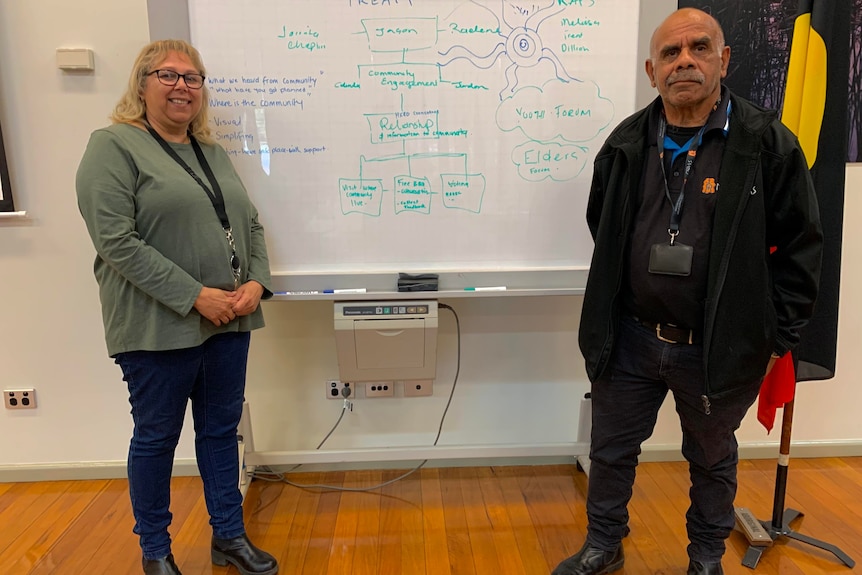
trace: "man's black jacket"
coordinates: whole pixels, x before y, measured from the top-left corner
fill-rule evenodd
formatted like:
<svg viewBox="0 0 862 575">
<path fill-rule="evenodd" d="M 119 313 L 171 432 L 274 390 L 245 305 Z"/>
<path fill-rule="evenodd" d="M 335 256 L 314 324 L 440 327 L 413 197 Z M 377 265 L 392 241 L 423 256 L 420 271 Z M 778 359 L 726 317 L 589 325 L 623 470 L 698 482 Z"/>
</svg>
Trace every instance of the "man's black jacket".
<svg viewBox="0 0 862 575">
<path fill-rule="evenodd" d="M 720 173 L 710 252 L 707 296 L 704 309 L 704 338 L 705 401 L 747 386 L 759 386 L 772 352 L 782 355 L 799 344 L 799 331 L 812 315 L 819 280 L 822 244 L 822 233 L 814 188 L 804 155 L 795 136 L 777 119 L 778 115 L 731 94 L 732 110 Z M 621 312 L 620 294 L 629 239 L 646 151 L 649 147 L 647 135 L 651 107 L 662 105 L 659 97 L 651 105 L 626 119 L 613 131 L 597 155 L 587 211 L 587 222 L 595 243 L 580 322 L 579 341 L 590 379 L 594 382 L 608 365 Z"/>
</svg>

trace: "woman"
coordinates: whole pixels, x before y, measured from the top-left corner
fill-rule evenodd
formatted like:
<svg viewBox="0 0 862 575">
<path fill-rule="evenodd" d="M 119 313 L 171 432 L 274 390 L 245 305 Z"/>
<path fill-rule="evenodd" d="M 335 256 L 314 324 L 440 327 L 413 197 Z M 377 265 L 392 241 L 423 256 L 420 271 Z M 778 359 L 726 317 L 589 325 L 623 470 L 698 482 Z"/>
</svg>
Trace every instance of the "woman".
<svg viewBox="0 0 862 575">
<path fill-rule="evenodd" d="M 108 352 L 121 368 L 129 389 L 134 427 L 128 458 L 130 496 L 143 555 L 143 570 L 146 575 L 179 575 L 171 550 L 169 501 L 172 464 L 189 398 L 192 403 L 196 454 L 212 529 L 212 561 L 219 565 L 234 564 L 243 575 L 272 575 L 279 571 L 275 559 L 248 541 L 243 522 L 242 499 L 238 486 L 237 428 L 242 411 L 250 331 L 264 326 L 259 301 L 271 297 L 268 258 L 259 216 L 223 149 L 212 141 L 208 124 L 208 96 L 203 65 L 198 51 L 183 41 L 156 41 L 145 47 L 135 62 L 126 92 L 112 112 L 112 126 L 94 131 L 78 170 L 76 184 L 79 207 L 97 252 L 94 268 L 99 287 Z"/>
</svg>

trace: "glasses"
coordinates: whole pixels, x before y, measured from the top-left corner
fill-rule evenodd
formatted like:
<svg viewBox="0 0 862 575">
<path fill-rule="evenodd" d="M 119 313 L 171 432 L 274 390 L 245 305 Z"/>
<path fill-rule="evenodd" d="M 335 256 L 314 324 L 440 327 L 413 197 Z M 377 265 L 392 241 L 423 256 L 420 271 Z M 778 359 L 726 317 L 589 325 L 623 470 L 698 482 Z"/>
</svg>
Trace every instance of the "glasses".
<svg viewBox="0 0 862 575">
<path fill-rule="evenodd" d="M 195 73 L 180 74 L 172 70 L 163 69 L 159 69 L 146 74 L 151 75 L 155 74 L 161 84 L 168 86 L 176 86 L 180 78 L 183 78 L 186 86 L 190 89 L 200 89 L 203 85 L 206 76 Z"/>
</svg>

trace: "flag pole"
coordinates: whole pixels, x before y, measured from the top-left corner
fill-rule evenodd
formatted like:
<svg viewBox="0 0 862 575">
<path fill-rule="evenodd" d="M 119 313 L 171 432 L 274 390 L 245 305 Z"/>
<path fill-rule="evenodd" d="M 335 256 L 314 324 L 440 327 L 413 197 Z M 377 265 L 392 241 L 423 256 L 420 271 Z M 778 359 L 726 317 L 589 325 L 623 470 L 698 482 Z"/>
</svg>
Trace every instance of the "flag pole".
<svg viewBox="0 0 862 575">
<path fill-rule="evenodd" d="M 781 120 L 797 137 L 810 169 L 818 171 L 814 178 L 819 202 L 833 207 L 833 211 L 821 212 L 822 218 L 838 228 L 840 238 L 842 193 L 838 202 L 831 196 L 844 182 L 840 178 L 840 186 L 826 176 L 843 175 L 845 152 L 836 153 L 836 148 L 843 148 L 846 142 L 840 128 L 845 119 L 847 89 L 850 1 L 799 0 L 797 16 L 794 22 Z M 855 566 L 854 560 L 836 546 L 801 534 L 791 529 L 790 524 L 802 515 L 799 510 L 784 508 L 790 455 L 795 386 L 799 379 L 800 356 L 793 354 L 793 374 L 787 378 L 787 384 L 794 392 L 770 405 L 783 405 L 783 418 L 772 515 L 771 521 L 759 521 L 773 542 L 780 537 L 787 537 L 830 552 L 851 569 Z M 837 333 L 837 325 L 827 313 L 831 310 L 837 315 L 837 290 L 821 303 L 827 314 L 815 314 L 809 327 L 816 322 L 821 329 L 828 329 L 830 333 Z M 801 356 L 805 364 L 817 366 L 831 378 L 834 374 L 835 348 L 830 358 L 806 349 Z M 767 547 L 749 536 L 750 545 L 741 563 L 753 570 Z M 840 253 L 840 239 L 837 246 L 831 240 L 823 246 L 830 256 Z M 840 266 L 840 256 L 828 260 L 837 279 Z M 821 142 L 823 122 L 835 132 Z M 757 527 L 758 522 L 749 514 L 741 513 L 742 519 L 750 519 L 748 527 Z M 818 147 L 824 152 L 818 165 Z M 825 294 L 822 284 L 820 297 Z"/>
<path fill-rule="evenodd" d="M 777 466 L 773 510 L 771 521 L 760 521 L 763 527 L 774 541 L 783 536 L 805 543 L 832 553 L 849 568 L 855 567 L 855 561 L 835 545 L 806 536 L 791 529 L 790 524 L 804 513 L 790 508 L 785 509 L 786 490 L 789 465 L 794 399 L 790 399 L 783 407 L 782 427 L 778 461 Z M 742 564 L 752 569 L 756 567 L 763 553 L 769 547 L 761 545 L 750 545 L 743 558 Z"/>
</svg>

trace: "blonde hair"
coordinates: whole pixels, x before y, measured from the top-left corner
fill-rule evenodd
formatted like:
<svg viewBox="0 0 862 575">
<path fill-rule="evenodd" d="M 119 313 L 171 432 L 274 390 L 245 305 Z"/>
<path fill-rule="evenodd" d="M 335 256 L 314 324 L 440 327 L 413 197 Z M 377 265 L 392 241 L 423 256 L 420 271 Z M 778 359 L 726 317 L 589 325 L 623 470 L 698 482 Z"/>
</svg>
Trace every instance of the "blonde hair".
<svg viewBox="0 0 862 575">
<path fill-rule="evenodd" d="M 173 52 L 187 56 L 199 73 L 206 76 L 206 72 L 199 51 L 183 40 L 158 40 L 149 44 L 142 49 L 133 66 L 126 91 L 116 105 L 111 115 L 112 123 L 130 123 L 143 122 L 146 114 L 146 106 L 143 95 L 147 79 L 147 75 Z M 198 114 L 190 123 L 189 130 L 196 139 L 202 143 L 210 144 L 214 142 L 210 132 L 208 113 L 209 92 L 205 82 L 201 88 L 202 94 L 201 108 Z"/>
</svg>

